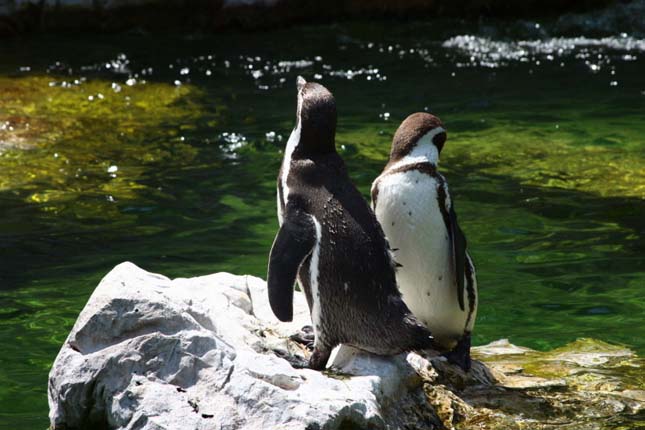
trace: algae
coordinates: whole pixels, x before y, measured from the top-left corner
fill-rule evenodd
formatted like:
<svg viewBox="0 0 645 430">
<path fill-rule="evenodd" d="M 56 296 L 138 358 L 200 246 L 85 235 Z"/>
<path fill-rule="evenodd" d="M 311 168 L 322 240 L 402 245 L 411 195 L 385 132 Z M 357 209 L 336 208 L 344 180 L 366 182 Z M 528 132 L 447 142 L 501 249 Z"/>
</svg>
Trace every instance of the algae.
<svg viewBox="0 0 645 430">
<path fill-rule="evenodd" d="M 2 96 L 0 117 L 0 163 L 0 192 L 10 192 L 20 195 L 25 202 L 38 204 L 43 210 L 56 212 L 65 209 L 74 211 L 79 218 L 109 216 L 102 205 L 83 204 L 83 199 L 92 196 L 112 201 L 145 198 L 145 194 L 155 192 L 148 189 L 143 180 L 158 164 L 165 163 L 180 167 L 189 164 L 198 152 L 181 137 L 182 130 L 203 114 L 200 102 L 200 91 L 195 87 L 187 85 L 176 86 L 154 82 L 133 82 L 129 85 L 98 79 L 64 79 L 45 76 L 31 76 L 19 78 L 0 77 L 0 92 Z M 76 202 L 73 206 L 66 202 Z"/>
<path fill-rule="evenodd" d="M 620 145 L 611 144 L 599 145 L 595 143 L 606 135 L 603 131 L 587 130 L 590 136 L 580 139 L 574 131 L 546 132 L 541 136 L 529 129 L 518 130 L 509 125 L 502 124 L 492 129 L 476 133 L 466 133 L 456 136 L 453 143 L 454 148 L 446 157 L 449 162 L 455 159 L 467 159 L 478 168 L 479 173 L 512 177 L 525 185 L 572 190 L 597 194 L 603 197 L 633 197 L 645 199 L 645 156 L 638 147 L 642 145 L 642 135 L 638 129 L 625 130 L 624 135 L 620 137 Z"/>
<path fill-rule="evenodd" d="M 592 339 L 581 339 L 551 351 L 541 352 L 517 347 L 504 340 L 474 348 L 473 355 L 477 358 L 469 374 L 439 359 L 431 360 L 436 373 L 425 380 L 424 391 L 429 401 L 439 414 L 446 428 L 466 429 L 477 428 L 490 430 L 503 429 L 530 429 L 535 430 L 558 429 L 608 429 L 638 428 L 644 425 L 643 412 L 645 405 L 645 384 L 642 377 L 634 378 L 636 374 L 642 374 L 645 361 L 627 348 Z"/>
</svg>

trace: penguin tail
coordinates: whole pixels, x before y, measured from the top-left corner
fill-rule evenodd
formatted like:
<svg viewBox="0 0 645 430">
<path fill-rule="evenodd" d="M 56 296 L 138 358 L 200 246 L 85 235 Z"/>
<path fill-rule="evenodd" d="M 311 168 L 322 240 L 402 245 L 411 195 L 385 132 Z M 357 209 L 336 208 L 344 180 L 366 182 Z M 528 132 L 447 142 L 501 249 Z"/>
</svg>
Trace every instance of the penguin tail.
<svg viewBox="0 0 645 430">
<path fill-rule="evenodd" d="M 420 350 L 433 350 L 442 351 L 436 342 L 430 330 L 413 317 L 408 322 L 409 332 L 411 336 L 408 349 L 411 351 Z"/>
</svg>

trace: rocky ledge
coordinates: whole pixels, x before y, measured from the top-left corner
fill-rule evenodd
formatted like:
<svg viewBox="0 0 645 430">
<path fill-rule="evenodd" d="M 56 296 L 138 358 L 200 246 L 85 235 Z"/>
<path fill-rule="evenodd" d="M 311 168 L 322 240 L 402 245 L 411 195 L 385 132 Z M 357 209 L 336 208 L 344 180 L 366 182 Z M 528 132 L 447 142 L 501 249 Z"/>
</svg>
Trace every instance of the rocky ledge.
<svg viewBox="0 0 645 430">
<path fill-rule="evenodd" d="M 189 279 L 171 279 L 147 272 L 128 262 L 115 267 L 101 282 L 88 301 L 54 363 L 49 379 L 50 420 L 53 429 L 93 428 L 120 429 L 294 429 L 402 428 L 417 429 L 622 429 L 645 424 L 645 397 L 642 360 L 626 349 L 591 340 L 580 340 L 560 349 L 544 353 L 516 346 L 502 340 L 474 349 L 474 368 L 467 374 L 439 359 L 411 353 L 383 359 L 342 346 L 331 359 L 332 367 L 325 372 L 293 369 L 280 355 L 289 354 L 307 355 L 307 351 L 287 338 L 309 321 L 304 296 L 296 294 L 294 323 L 286 324 L 276 321 L 268 305 L 264 281 L 259 278 L 222 273 Z"/>
</svg>

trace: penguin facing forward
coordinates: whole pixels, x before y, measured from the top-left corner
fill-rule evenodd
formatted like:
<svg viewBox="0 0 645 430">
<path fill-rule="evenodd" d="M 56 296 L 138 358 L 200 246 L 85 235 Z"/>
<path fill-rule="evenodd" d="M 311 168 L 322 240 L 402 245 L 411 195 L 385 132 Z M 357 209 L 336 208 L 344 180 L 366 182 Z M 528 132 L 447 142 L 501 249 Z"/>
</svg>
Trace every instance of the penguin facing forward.
<svg viewBox="0 0 645 430">
<path fill-rule="evenodd" d="M 434 348 L 434 343 L 430 331 L 414 317 L 403 301 L 396 285 L 395 268 L 385 236 L 373 212 L 350 180 L 343 161 L 335 150 L 336 107 L 333 95 L 322 85 L 305 81 L 301 76 L 297 79 L 297 112 L 296 125 L 288 141 L 277 181 L 278 213 L 280 227 L 270 252 L 268 272 L 268 295 L 272 310 L 280 321 L 292 321 L 294 283 L 297 279 L 307 298 L 315 337 L 313 352 L 306 366 L 318 370 L 324 369 L 333 348 L 342 343 L 380 355 L 390 355 L 412 350 Z"/>
<path fill-rule="evenodd" d="M 439 156 L 447 137 L 446 131 L 438 118 L 428 113 L 415 113 L 406 118 L 399 127 L 394 136 L 389 160 L 382 173 L 371 185 L 372 207 L 394 251 L 394 258 L 400 266 L 397 271 L 397 280 L 403 299 L 415 316 L 433 332 L 436 342 L 446 349 L 452 350 L 445 356 L 466 371 L 471 367 L 470 350 L 471 334 L 475 321 L 478 297 L 475 270 L 472 260 L 466 250 L 466 239 L 457 222 L 457 218 L 446 180 L 438 171 Z"/>
</svg>

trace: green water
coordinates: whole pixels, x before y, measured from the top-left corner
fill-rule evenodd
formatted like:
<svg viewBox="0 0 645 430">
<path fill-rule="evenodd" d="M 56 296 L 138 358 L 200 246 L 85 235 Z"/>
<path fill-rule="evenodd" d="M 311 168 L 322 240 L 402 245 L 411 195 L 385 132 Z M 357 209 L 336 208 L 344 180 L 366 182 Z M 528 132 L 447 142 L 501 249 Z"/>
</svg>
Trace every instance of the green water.
<svg viewBox="0 0 645 430">
<path fill-rule="evenodd" d="M 99 279 L 117 263 L 129 259 L 145 269 L 175 277 L 227 271 L 264 277 L 268 250 L 276 230 L 275 181 L 282 151 L 294 122 L 295 78 L 298 74 L 325 84 L 336 96 L 339 115 L 337 145 L 357 185 L 366 194 L 385 162 L 393 132 L 406 114 L 425 109 L 442 117 L 450 135 L 441 159 L 478 272 L 481 302 L 475 335 L 477 345 L 507 336 L 514 343 L 545 350 L 584 336 L 624 344 L 644 354 L 645 265 L 645 41 L 616 36 L 602 43 L 557 41 L 554 48 L 516 43 L 520 40 L 539 40 L 530 32 L 512 35 L 466 24 L 382 23 L 351 23 L 262 33 L 180 37 L 122 36 L 44 37 L 0 41 L 0 343 L 0 428 L 44 429 L 47 425 L 47 372 L 74 321 Z M 487 35 L 492 41 L 472 40 L 457 47 L 441 44 L 459 34 Z"/>
</svg>

